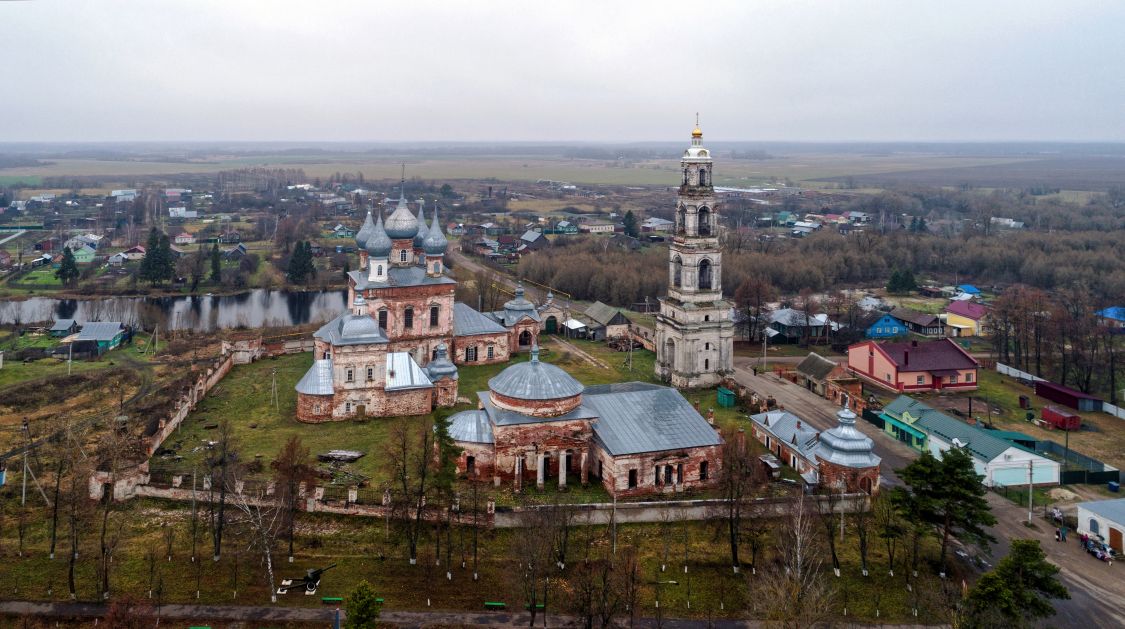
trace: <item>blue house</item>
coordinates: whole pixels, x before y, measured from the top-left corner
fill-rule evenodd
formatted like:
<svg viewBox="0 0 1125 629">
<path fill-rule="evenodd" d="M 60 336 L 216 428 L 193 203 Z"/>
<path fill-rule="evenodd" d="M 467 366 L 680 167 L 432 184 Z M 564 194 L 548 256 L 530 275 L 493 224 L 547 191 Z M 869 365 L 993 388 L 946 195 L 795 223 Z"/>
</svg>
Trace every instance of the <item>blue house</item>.
<svg viewBox="0 0 1125 629">
<path fill-rule="evenodd" d="M 1114 306 L 1099 311 L 1095 314 L 1101 318 L 1103 325 L 1107 326 L 1113 333 L 1125 333 L 1125 307 Z"/>
<path fill-rule="evenodd" d="M 889 313 L 885 313 L 866 330 L 866 338 L 892 338 L 904 336 L 908 335 L 908 330 L 902 321 L 894 317 Z"/>
<path fill-rule="evenodd" d="M 973 285 L 967 284 L 962 284 L 957 287 L 959 291 L 966 294 L 975 296 L 979 296 L 981 292 L 978 288 Z"/>
</svg>

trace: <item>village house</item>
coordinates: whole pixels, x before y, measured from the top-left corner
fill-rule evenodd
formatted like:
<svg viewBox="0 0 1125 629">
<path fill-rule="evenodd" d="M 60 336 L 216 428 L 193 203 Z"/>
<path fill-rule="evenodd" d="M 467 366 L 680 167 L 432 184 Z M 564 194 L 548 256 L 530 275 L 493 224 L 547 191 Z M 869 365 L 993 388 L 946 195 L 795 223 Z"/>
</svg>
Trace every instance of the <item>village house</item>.
<svg viewBox="0 0 1125 629">
<path fill-rule="evenodd" d="M 613 223 L 597 222 L 591 221 L 582 223 L 579 227 L 580 232 L 595 234 L 611 234 L 615 231 Z"/>
<path fill-rule="evenodd" d="M 187 232 L 180 232 L 173 238 L 173 242 L 178 245 L 189 245 L 195 243 L 195 237 L 191 234 Z"/>
<path fill-rule="evenodd" d="M 767 316 L 767 326 L 773 333 L 766 333 L 772 343 L 797 343 L 806 339 L 811 343 L 825 342 L 828 338 L 829 331 L 839 329 L 838 324 L 831 322 L 827 314 L 823 313 L 806 316 L 804 311 L 788 308 L 782 308 L 770 312 Z"/>
<path fill-rule="evenodd" d="M 538 250 L 549 246 L 550 242 L 541 231 L 528 230 L 521 236 L 519 246 L 517 250 L 521 253 Z"/>
<path fill-rule="evenodd" d="M 587 321 L 588 338 L 592 340 L 604 340 L 627 336 L 630 320 L 616 308 L 607 305 L 599 301 L 596 301 L 587 308 L 583 314 Z"/>
<path fill-rule="evenodd" d="M 945 308 L 946 318 L 946 325 L 950 336 L 957 337 L 974 337 L 981 336 L 986 333 L 985 320 L 988 314 L 988 308 L 982 304 L 968 300 L 953 301 Z"/>
<path fill-rule="evenodd" d="M 891 311 L 891 316 L 900 321 L 909 331 L 922 336 L 933 337 L 940 337 L 945 336 L 945 324 L 937 314 L 919 312 L 914 310 L 898 307 Z"/>
<path fill-rule="evenodd" d="M 671 231 L 674 225 L 674 221 L 669 220 L 657 217 L 648 217 L 641 225 L 641 231 L 646 232 L 666 232 Z"/>
<path fill-rule="evenodd" d="M 1095 313 L 1100 319 L 1103 325 L 1118 333 L 1125 333 L 1125 307 L 1119 306 L 1110 307 L 1100 310 Z"/>
<path fill-rule="evenodd" d="M 856 413 L 843 407 L 837 414 L 838 425 L 821 433 L 788 411 L 776 410 L 751 416 L 753 435 L 768 451 L 800 474 L 806 486 L 846 492 L 862 492 L 870 494 L 878 492 L 880 477 L 879 472 L 881 459 L 873 453 L 873 441 L 855 428 Z"/>
<path fill-rule="evenodd" d="M 883 313 L 875 322 L 868 326 L 864 336 L 876 339 L 904 337 L 908 334 L 908 329 L 904 323 L 889 313 Z"/>
<path fill-rule="evenodd" d="M 952 341 L 948 338 L 932 341 L 878 342 L 866 341 L 850 346 L 848 350 L 848 370 L 872 383 L 896 391 L 938 391 L 944 389 L 973 390 L 977 388 L 979 362 Z"/>
<path fill-rule="evenodd" d="M 1032 449 L 1002 438 L 996 432 L 969 424 L 944 414 L 924 403 L 903 394 L 884 407 L 880 415 L 885 421 L 884 430 L 920 453 L 927 451 L 940 460 L 942 453 L 954 447 L 963 449 L 970 454 L 977 474 L 981 475 L 986 486 L 1001 486 L 1028 485 L 1029 471 L 1034 485 L 1057 485 L 1059 481 L 1060 463 L 1037 453 Z"/>
<path fill-rule="evenodd" d="M 838 362 L 811 351 L 796 367 L 795 372 L 798 378 L 797 383 L 820 396 L 824 397 L 827 393 L 829 380 L 846 376 L 846 367 Z"/>
<path fill-rule="evenodd" d="M 83 245 L 76 249 L 72 249 L 71 251 L 76 263 L 81 264 L 93 263 L 96 254 L 95 250 L 88 245 Z"/>
<path fill-rule="evenodd" d="M 80 327 L 76 320 L 72 319 L 60 319 L 55 321 L 49 330 L 50 336 L 60 338 L 69 336 L 79 331 Z"/>
<path fill-rule="evenodd" d="M 450 417 L 450 434 L 463 452 L 458 462 L 458 472 L 473 478 L 491 478 L 496 485 L 507 481 L 517 491 L 533 479 L 539 489 L 554 481 L 562 489 L 575 480 L 585 484 L 593 477 L 614 497 L 669 492 L 714 485 L 720 475 L 722 441 L 716 429 L 674 388 L 638 382 L 585 387 L 559 367 L 539 361 L 538 347 L 532 347 L 531 361 L 512 365 L 488 381 L 489 391 L 477 392 L 478 410 L 463 411 Z"/>
<path fill-rule="evenodd" d="M 1123 545 L 1123 532 L 1125 532 L 1125 498 L 1102 500 L 1084 502 L 1076 504 L 1077 524 L 1077 533 L 1086 534 L 1107 544 L 1118 554 L 1125 552 L 1125 545 Z"/>
</svg>

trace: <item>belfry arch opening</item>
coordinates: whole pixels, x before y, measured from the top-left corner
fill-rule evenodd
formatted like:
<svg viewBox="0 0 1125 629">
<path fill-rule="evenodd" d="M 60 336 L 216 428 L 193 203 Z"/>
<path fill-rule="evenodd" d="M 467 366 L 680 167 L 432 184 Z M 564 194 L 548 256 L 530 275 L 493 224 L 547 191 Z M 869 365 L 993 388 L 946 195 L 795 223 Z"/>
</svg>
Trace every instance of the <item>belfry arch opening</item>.
<svg viewBox="0 0 1125 629">
<path fill-rule="evenodd" d="M 711 262 L 705 259 L 699 263 L 698 278 L 698 285 L 699 289 L 711 289 L 713 272 Z"/>
<path fill-rule="evenodd" d="M 710 236 L 712 231 L 711 224 L 711 213 L 708 207 L 701 207 L 698 212 L 698 232 L 700 236 Z"/>
<path fill-rule="evenodd" d="M 672 285 L 675 287 L 682 287 L 682 259 L 678 256 L 673 257 L 672 272 Z"/>
</svg>

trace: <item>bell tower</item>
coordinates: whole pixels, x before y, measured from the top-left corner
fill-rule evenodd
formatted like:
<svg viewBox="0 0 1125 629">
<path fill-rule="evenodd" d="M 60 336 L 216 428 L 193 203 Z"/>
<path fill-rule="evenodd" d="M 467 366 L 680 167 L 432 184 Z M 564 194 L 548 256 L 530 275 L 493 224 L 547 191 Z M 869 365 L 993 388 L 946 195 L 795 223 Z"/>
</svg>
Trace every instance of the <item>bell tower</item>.
<svg viewBox="0 0 1125 629">
<path fill-rule="evenodd" d="M 677 387 L 706 387 L 716 385 L 733 368 L 733 322 L 731 318 L 731 304 L 722 298 L 722 257 L 718 236 L 718 222 L 712 177 L 713 162 L 709 150 L 703 147 L 697 115 L 696 126 L 691 135 L 691 145 L 684 151 L 681 161 L 681 184 L 677 196 L 673 239 L 669 247 L 669 294 L 660 299 L 660 311 L 656 319 L 656 374 Z"/>
</svg>

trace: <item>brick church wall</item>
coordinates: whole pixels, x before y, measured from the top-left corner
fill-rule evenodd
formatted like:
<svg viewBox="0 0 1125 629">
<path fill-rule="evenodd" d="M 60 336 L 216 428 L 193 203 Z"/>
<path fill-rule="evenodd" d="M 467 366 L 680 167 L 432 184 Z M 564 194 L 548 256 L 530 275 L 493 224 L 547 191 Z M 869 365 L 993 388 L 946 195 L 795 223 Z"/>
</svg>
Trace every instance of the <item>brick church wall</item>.
<svg viewBox="0 0 1125 629">
<path fill-rule="evenodd" d="M 452 353 L 451 358 L 456 365 L 480 365 L 504 363 L 510 359 L 509 333 L 504 332 L 458 337 L 453 338 Z M 477 360 L 473 362 L 465 361 L 466 351 L 469 347 L 477 347 Z M 487 348 L 490 344 L 494 347 L 494 358 L 489 360 L 487 356 Z"/>
</svg>

